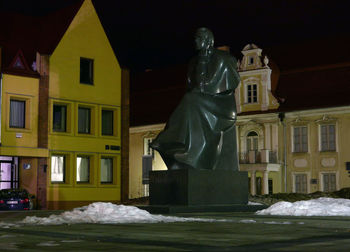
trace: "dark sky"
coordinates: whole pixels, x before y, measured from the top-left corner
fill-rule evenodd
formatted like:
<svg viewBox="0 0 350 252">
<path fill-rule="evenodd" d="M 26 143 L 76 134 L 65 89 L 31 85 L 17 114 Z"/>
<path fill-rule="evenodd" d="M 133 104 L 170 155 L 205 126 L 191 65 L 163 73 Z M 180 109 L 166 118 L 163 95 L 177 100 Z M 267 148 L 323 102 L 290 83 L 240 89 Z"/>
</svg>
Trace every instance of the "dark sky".
<svg viewBox="0 0 350 252">
<path fill-rule="evenodd" d="M 119 60 L 122 65 L 128 67 L 133 71 L 141 71 L 148 68 L 155 68 L 178 64 L 186 63 L 194 53 L 193 44 L 193 33 L 199 27 L 206 26 L 213 31 L 216 45 L 229 45 L 232 52 L 236 54 L 248 43 L 254 43 L 263 48 L 284 44 L 297 43 L 301 41 L 331 37 L 335 35 L 350 35 L 350 19 L 348 1 L 326 0 L 235 0 L 167 0 L 163 1 L 101 0 L 93 0 L 95 6 Z M 0 0 L 0 10 L 21 12 L 32 15 L 44 15 L 50 12 L 75 2 L 75 0 Z"/>
</svg>

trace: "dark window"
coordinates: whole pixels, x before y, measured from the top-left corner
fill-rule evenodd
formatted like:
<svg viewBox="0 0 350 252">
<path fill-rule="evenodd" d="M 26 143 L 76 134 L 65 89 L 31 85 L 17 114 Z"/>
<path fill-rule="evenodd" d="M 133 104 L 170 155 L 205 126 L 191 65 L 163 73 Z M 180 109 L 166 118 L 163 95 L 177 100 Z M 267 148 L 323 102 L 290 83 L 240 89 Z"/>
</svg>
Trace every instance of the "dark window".
<svg viewBox="0 0 350 252">
<path fill-rule="evenodd" d="M 10 123 L 9 123 L 11 128 L 25 128 L 25 101 L 14 100 L 10 100 Z"/>
<path fill-rule="evenodd" d="M 113 111 L 109 110 L 102 110 L 102 135 L 113 135 Z"/>
<path fill-rule="evenodd" d="M 85 108 L 79 107 L 78 110 L 78 133 L 89 134 L 90 134 L 91 115 L 91 109 L 89 108 Z"/>
<path fill-rule="evenodd" d="M 257 101 L 257 85 L 255 84 L 249 84 L 247 87 L 247 102 L 250 103 L 256 103 Z"/>
<path fill-rule="evenodd" d="M 67 106 L 63 105 L 54 105 L 53 108 L 53 131 L 60 132 L 66 132 L 66 122 Z"/>
<path fill-rule="evenodd" d="M 93 84 L 93 60 L 91 59 L 84 58 L 80 58 L 80 83 L 87 84 Z"/>
<path fill-rule="evenodd" d="M 321 151 L 335 151 L 336 149 L 336 144 L 335 125 L 321 125 Z"/>
<path fill-rule="evenodd" d="M 301 126 L 299 127 L 294 127 L 294 152 L 307 152 L 308 150 L 308 142 L 307 131 L 307 127 L 305 126 Z"/>
</svg>

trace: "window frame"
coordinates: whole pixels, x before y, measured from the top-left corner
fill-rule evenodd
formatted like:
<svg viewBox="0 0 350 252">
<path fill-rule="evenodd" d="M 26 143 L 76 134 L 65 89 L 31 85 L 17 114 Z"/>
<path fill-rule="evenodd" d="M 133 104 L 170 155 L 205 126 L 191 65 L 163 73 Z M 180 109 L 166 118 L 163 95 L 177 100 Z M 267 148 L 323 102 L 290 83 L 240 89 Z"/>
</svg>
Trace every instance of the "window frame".
<svg viewBox="0 0 350 252">
<path fill-rule="evenodd" d="M 60 154 L 53 154 L 51 155 L 50 166 L 50 183 L 53 184 L 66 184 L 67 175 L 67 159 L 66 155 Z M 63 180 L 61 181 L 56 181 L 52 180 L 52 168 L 53 170 L 52 163 L 52 158 L 54 157 L 63 157 Z"/>
<path fill-rule="evenodd" d="M 108 137 L 113 136 L 115 136 L 116 132 L 115 134 L 115 110 L 111 109 L 103 108 L 101 110 L 101 135 L 104 136 Z M 103 116 L 103 112 L 106 111 L 111 112 L 112 116 L 112 122 L 110 122 L 112 127 L 112 131 L 111 134 L 106 134 L 102 131 L 104 130 L 103 124 L 104 126 L 103 121 L 104 123 Z"/>
<path fill-rule="evenodd" d="M 258 102 L 258 84 L 256 83 L 250 83 L 246 84 L 246 103 L 249 104 L 257 104 Z M 254 95 L 254 90 L 256 93 L 256 95 Z M 255 86 L 255 91 L 254 89 Z M 250 98 L 250 102 L 249 100 Z"/>
<path fill-rule="evenodd" d="M 309 151 L 309 130 L 307 125 L 294 125 L 293 127 L 292 125 L 292 130 L 291 134 L 292 138 L 292 149 L 293 153 L 308 153 Z M 296 148 L 295 134 L 296 129 L 298 129 L 299 133 L 298 138 L 299 140 L 298 145 L 299 143 L 299 148 L 300 149 Z M 303 136 L 303 134 L 302 129 L 305 128 L 306 130 L 306 149 L 304 149 Z"/>
<path fill-rule="evenodd" d="M 108 185 L 115 184 L 115 177 L 114 179 L 115 173 L 115 161 L 114 157 L 108 156 L 104 156 L 102 155 L 99 160 L 100 160 L 100 162 L 99 183 L 102 185 Z M 107 159 L 111 160 L 111 181 L 102 181 L 102 161 L 103 159 Z"/>
<path fill-rule="evenodd" d="M 92 122 L 93 108 L 89 107 L 83 106 L 78 105 L 78 110 L 77 115 L 78 113 L 77 120 L 78 120 L 77 129 L 78 134 L 87 135 L 91 135 L 92 133 Z M 88 132 L 81 132 L 80 130 L 80 126 L 79 121 L 80 123 L 79 116 L 79 111 L 80 109 L 85 110 L 89 110 L 89 114 L 88 112 L 89 117 L 88 120 L 89 120 L 88 125 Z"/>
<path fill-rule="evenodd" d="M 91 156 L 82 154 L 78 154 L 75 161 L 76 165 L 75 174 L 76 174 L 75 178 L 75 182 L 78 184 L 91 184 L 92 182 L 92 178 L 91 174 L 92 168 L 92 161 L 93 161 Z M 88 180 L 84 181 L 78 181 L 78 158 L 87 158 L 88 160 L 88 173 L 87 171 L 88 176 Z"/>
<path fill-rule="evenodd" d="M 333 123 L 320 124 L 319 127 L 319 151 L 322 152 L 336 152 L 337 150 L 337 129 L 337 125 L 335 122 Z M 334 128 L 334 149 L 331 149 L 330 146 L 330 133 L 329 126 L 333 126 Z M 327 148 L 325 150 L 323 147 L 323 140 L 322 127 L 327 127 L 326 130 L 327 134 L 326 135 Z"/>
<path fill-rule="evenodd" d="M 322 171 L 324 172 L 320 172 L 319 177 L 320 175 L 319 181 L 320 179 L 320 191 L 325 192 L 327 192 L 324 189 L 325 186 L 324 181 L 324 175 L 327 174 L 334 174 L 335 178 L 335 191 L 339 190 L 339 185 L 338 187 L 339 179 L 339 173 L 336 171 Z"/>
<path fill-rule="evenodd" d="M 80 84 L 90 85 L 94 85 L 94 59 L 84 57 L 80 57 L 80 74 L 79 78 Z M 88 71 L 89 76 L 88 78 L 89 80 L 82 79 L 82 63 L 83 61 L 88 62 L 89 66 L 88 65 L 89 69 Z"/>
<path fill-rule="evenodd" d="M 27 123 L 27 106 L 27 101 L 25 99 L 21 99 L 16 97 L 10 97 L 9 104 L 9 128 L 14 129 L 26 129 Z M 12 116 L 11 110 L 12 106 L 12 102 L 18 102 L 23 103 L 24 107 L 23 112 L 23 117 L 22 119 L 23 123 L 23 127 L 21 126 L 15 126 L 11 125 L 11 114 Z"/>
<path fill-rule="evenodd" d="M 305 175 L 306 177 L 306 190 L 305 194 L 310 193 L 310 173 L 308 172 L 294 172 L 296 173 L 292 173 L 293 185 L 292 183 L 293 189 L 293 193 L 297 193 L 296 182 L 296 176 L 301 175 Z M 299 191 L 298 193 L 300 193 Z"/>
<path fill-rule="evenodd" d="M 52 132 L 59 133 L 67 133 L 68 131 L 68 121 L 69 105 L 67 104 L 53 103 L 52 110 Z M 64 121 L 65 119 L 64 126 L 64 130 L 58 130 L 54 128 L 55 126 L 55 119 L 54 121 L 55 115 L 55 106 L 64 107 L 65 109 L 65 114 Z"/>
</svg>

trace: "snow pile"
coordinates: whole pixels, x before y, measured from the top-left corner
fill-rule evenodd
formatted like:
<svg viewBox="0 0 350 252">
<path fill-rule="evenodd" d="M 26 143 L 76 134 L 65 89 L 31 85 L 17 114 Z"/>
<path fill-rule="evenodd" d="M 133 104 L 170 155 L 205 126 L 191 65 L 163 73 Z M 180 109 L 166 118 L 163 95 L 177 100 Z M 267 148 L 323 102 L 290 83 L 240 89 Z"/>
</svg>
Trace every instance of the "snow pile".
<svg viewBox="0 0 350 252">
<path fill-rule="evenodd" d="M 95 223 L 106 224 L 129 223 L 147 223 L 170 222 L 184 222 L 191 221 L 210 222 L 215 220 L 209 219 L 191 218 L 171 217 L 159 215 L 153 215 L 146 211 L 132 206 L 118 205 L 110 203 L 98 202 L 86 206 L 69 211 L 64 212 L 59 215 L 53 215 L 46 217 L 27 216 L 21 223 L 23 224 L 46 225 L 74 224 L 79 223 Z"/>
<path fill-rule="evenodd" d="M 274 204 L 268 208 L 263 210 L 257 211 L 256 214 L 261 215 L 280 215 L 303 216 L 350 216 L 350 200 L 346 199 L 340 199 L 321 197 L 321 198 L 309 200 L 301 201 L 294 202 L 294 203 L 282 201 Z"/>
</svg>

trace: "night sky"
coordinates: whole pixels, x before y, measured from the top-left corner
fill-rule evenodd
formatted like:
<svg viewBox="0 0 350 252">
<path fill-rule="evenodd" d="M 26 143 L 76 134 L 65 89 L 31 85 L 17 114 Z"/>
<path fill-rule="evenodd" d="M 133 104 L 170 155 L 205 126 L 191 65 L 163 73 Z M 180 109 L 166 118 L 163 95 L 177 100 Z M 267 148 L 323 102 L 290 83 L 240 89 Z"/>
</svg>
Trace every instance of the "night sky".
<svg viewBox="0 0 350 252">
<path fill-rule="evenodd" d="M 216 46 L 229 45 L 233 54 L 238 55 L 241 49 L 248 43 L 254 43 L 263 48 L 273 47 L 279 45 L 298 43 L 302 41 L 329 38 L 336 35 L 350 35 L 350 19 L 348 1 L 310 0 L 305 1 L 279 0 L 274 1 L 268 0 L 189 0 L 145 1 L 93 0 L 96 9 L 121 65 L 129 68 L 134 72 L 173 65 L 186 63 L 194 53 L 193 44 L 193 34 L 198 27 L 206 26 L 214 32 Z M 75 0 L 0 0 L 0 11 L 14 11 L 32 15 L 43 15 L 77 1 Z"/>
</svg>

